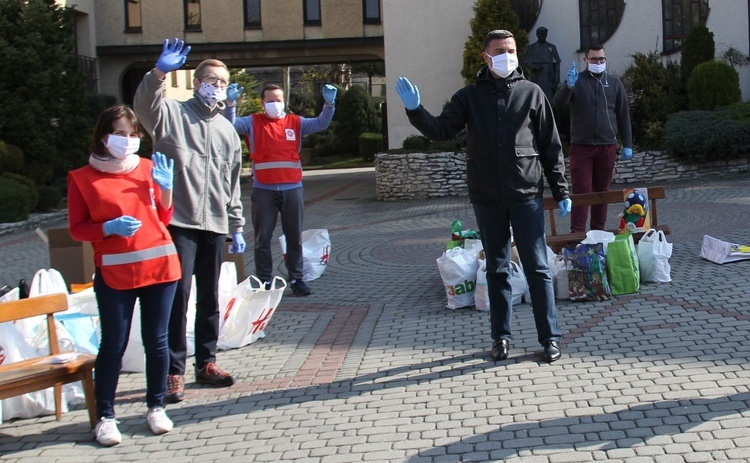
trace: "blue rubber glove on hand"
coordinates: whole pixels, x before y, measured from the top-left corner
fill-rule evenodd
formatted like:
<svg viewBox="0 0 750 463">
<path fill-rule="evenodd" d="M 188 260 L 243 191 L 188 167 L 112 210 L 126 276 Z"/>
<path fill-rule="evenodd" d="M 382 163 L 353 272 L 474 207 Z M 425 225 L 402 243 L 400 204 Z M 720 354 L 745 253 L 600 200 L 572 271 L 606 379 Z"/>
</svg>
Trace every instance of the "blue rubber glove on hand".
<svg viewBox="0 0 750 463">
<path fill-rule="evenodd" d="M 566 81 L 568 87 L 573 88 L 578 78 L 578 72 L 576 69 L 576 64 L 574 61 L 570 70 L 567 74 Z"/>
<path fill-rule="evenodd" d="M 420 105 L 420 97 L 418 89 L 416 85 L 412 85 L 406 77 L 399 77 L 397 81 L 396 88 L 398 94 L 407 110 L 416 110 Z"/>
<path fill-rule="evenodd" d="M 244 87 L 240 86 L 236 83 L 231 83 L 227 88 L 227 96 L 226 100 L 228 104 L 232 105 L 236 103 L 236 102 L 244 91 Z"/>
<path fill-rule="evenodd" d="M 155 67 L 165 74 L 172 71 L 179 69 L 183 66 L 186 61 L 187 55 L 191 48 L 190 46 L 184 47 L 184 41 L 175 38 L 173 43 L 171 45 L 168 39 L 166 39 L 163 46 L 163 50 L 157 62 Z"/>
<path fill-rule="evenodd" d="M 569 199 L 564 199 L 558 202 L 558 203 L 560 210 L 560 217 L 564 217 L 568 215 L 571 211 L 572 205 L 572 200 L 568 198 Z"/>
<path fill-rule="evenodd" d="M 236 232 L 232 234 L 232 238 L 233 244 L 230 249 L 232 253 L 244 253 L 246 247 L 246 243 L 243 236 L 241 232 Z"/>
<path fill-rule="evenodd" d="M 632 148 L 627 147 L 623 147 L 620 154 L 621 154 L 621 160 L 626 161 L 632 159 L 633 155 L 633 153 Z"/>
<path fill-rule="evenodd" d="M 324 100 L 326 104 L 330 105 L 334 104 L 337 93 L 337 89 L 334 85 L 326 84 L 322 90 L 322 95 Z"/>
<path fill-rule="evenodd" d="M 151 157 L 153 164 L 151 173 L 154 181 L 159 187 L 162 190 L 171 190 L 173 187 L 174 159 L 169 159 L 163 154 L 157 151 Z"/>
<path fill-rule="evenodd" d="M 103 226 L 103 231 L 105 236 L 114 235 L 119 235 L 125 237 L 129 237 L 135 234 L 135 233 L 141 226 L 141 221 L 129 216 L 122 216 L 104 223 Z"/>
</svg>

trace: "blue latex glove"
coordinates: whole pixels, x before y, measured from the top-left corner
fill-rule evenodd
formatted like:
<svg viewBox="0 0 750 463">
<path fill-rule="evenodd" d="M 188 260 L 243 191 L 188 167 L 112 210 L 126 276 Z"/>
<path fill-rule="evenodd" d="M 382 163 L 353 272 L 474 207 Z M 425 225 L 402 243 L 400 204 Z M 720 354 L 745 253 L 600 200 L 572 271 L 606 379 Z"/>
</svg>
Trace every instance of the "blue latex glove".
<svg viewBox="0 0 750 463">
<path fill-rule="evenodd" d="M 232 234 L 232 238 L 233 244 L 230 249 L 232 253 L 244 253 L 246 247 L 246 243 L 243 236 L 241 232 L 236 232 Z"/>
<path fill-rule="evenodd" d="M 227 99 L 226 101 L 230 104 L 234 104 L 239 98 L 244 91 L 244 87 L 240 86 L 236 83 L 231 83 L 227 88 Z"/>
<path fill-rule="evenodd" d="M 573 88 L 578 78 L 578 72 L 576 69 L 576 64 L 574 61 L 571 68 L 567 74 L 566 81 L 568 87 Z"/>
<path fill-rule="evenodd" d="M 104 223 L 103 226 L 103 231 L 105 236 L 112 235 L 119 235 L 125 237 L 129 237 L 135 234 L 135 233 L 141 226 L 141 221 L 129 216 L 122 216 Z"/>
<path fill-rule="evenodd" d="M 572 205 L 572 200 L 568 198 L 569 199 L 564 199 L 558 202 L 558 203 L 560 210 L 560 217 L 564 217 L 568 215 L 571 211 Z"/>
<path fill-rule="evenodd" d="M 153 164 L 151 173 L 154 181 L 159 187 L 162 190 L 171 190 L 173 187 L 174 159 L 169 159 L 163 154 L 157 151 L 151 157 Z"/>
<path fill-rule="evenodd" d="M 334 104 L 337 93 L 337 89 L 334 85 L 326 84 L 322 90 L 322 95 L 324 99 L 326 104 L 330 105 Z"/>
<path fill-rule="evenodd" d="M 412 85 L 406 77 L 399 77 L 396 85 L 396 89 L 403 103 L 407 110 L 416 110 L 420 105 L 420 97 L 418 89 L 416 85 Z"/>
<path fill-rule="evenodd" d="M 621 160 L 626 161 L 632 159 L 633 155 L 633 153 L 632 148 L 627 147 L 623 147 L 620 154 L 621 154 Z"/>
<path fill-rule="evenodd" d="M 181 68 L 184 64 L 191 47 L 189 46 L 185 47 L 184 42 L 176 38 L 170 46 L 169 40 L 165 39 L 162 52 L 157 62 L 155 67 L 165 74 L 174 70 Z"/>
</svg>

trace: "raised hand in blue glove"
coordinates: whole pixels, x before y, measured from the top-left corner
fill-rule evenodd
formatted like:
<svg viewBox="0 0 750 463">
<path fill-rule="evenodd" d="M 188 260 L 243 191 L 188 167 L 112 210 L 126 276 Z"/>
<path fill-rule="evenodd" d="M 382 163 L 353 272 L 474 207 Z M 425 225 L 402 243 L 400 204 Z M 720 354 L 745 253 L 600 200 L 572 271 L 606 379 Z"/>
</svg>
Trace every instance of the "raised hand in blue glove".
<svg viewBox="0 0 750 463">
<path fill-rule="evenodd" d="M 632 159 L 633 155 L 633 153 L 632 148 L 627 147 L 623 147 L 620 154 L 621 154 L 621 160 L 626 161 Z"/>
<path fill-rule="evenodd" d="M 235 104 L 243 92 L 245 88 L 236 83 L 231 83 L 227 88 L 227 97 L 226 102 L 231 105 Z"/>
<path fill-rule="evenodd" d="M 560 210 L 560 217 L 564 217 L 570 213 L 571 212 L 572 204 L 572 200 L 568 198 L 567 198 L 558 202 L 558 203 Z"/>
<path fill-rule="evenodd" d="M 131 237 L 141 226 L 141 221 L 129 216 L 121 216 L 103 224 L 103 231 L 105 236 L 114 235 L 119 235 L 125 237 Z"/>
<path fill-rule="evenodd" d="M 159 187 L 162 190 L 171 190 L 173 186 L 174 159 L 169 159 L 163 154 L 157 151 L 151 157 L 153 164 L 151 173 L 154 181 Z"/>
<path fill-rule="evenodd" d="M 322 90 L 322 95 L 326 104 L 330 105 L 334 104 L 337 93 L 337 89 L 334 85 L 326 84 Z"/>
<path fill-rule="evenodd" d="M 233 244 L 230 249 L 232 253 L 244 253 L 246 247 L 246 243 L 243 236 L 241 232 L 236 232 L 232 234 L 232 238 Z"/>
<path fill-rule="evenodd" d="M 182 67 L 186 61 L 187 55 L 192 47 L 189 46 L 185 47 L 184 41 L 175 38 L 172 44 L 170 44 L 168 39 L 165 39 L 162 52 L 156 63 L 156 68 L 165 74 L 178 69 Z"/>
<path fill-rule="evenodd" d="M 412 85 L 406 77 L 399 77 L 397 81 L 396 88 L 398 94 L 407 110 L 416 110 L 420 105 L 420 97 L 418 89 L 416 85 Z"/>
<path fill-rule="evenodd" d="M 574 61 L 571 68 L 567 74 L 566 81 L 568 87 L 570 88 L 574 87 L 575 84 L 578 78 L 578 72 L 576 69 L 576 64 Z"/>
</svg>

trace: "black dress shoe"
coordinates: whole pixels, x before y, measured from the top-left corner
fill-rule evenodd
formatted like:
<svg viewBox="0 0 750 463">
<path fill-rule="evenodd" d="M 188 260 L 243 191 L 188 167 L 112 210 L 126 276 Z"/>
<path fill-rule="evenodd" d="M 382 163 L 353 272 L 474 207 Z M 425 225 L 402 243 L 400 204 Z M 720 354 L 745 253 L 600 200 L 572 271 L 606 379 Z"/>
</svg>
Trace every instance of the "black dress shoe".
<svg viewBox="0 0 750 463">
<path fill-rule="evenodd" d="M 547 362 L 551 363 L 557 360 L 561 357 L 561 351 L 559 347 L 559 341 L 551 340 L 546 342 L 544 348 L 544 357 Z"/>
<path fill-rule="evenodd" d="M 505 339 L 500 339 L 502 340 L 493 341 L 493 347 L 492 345 L 491 355 L 492 359 L 496 361 L 503 360 L 507 359 L 509 350 L 509 341 Z"/>
</svg>

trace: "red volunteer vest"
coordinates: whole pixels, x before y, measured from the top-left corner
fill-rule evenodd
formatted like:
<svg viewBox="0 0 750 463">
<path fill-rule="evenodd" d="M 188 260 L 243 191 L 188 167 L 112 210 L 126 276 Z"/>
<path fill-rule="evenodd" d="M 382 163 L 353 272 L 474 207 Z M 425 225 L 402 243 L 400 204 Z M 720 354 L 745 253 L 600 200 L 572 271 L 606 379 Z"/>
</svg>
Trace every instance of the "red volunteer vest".
<svg viewBox="0 0 750 463">
<path fill-rule="evenodd" d="M 152 164 L 150 160 L 142 159 L 134 171 L 124 174 L 110 174 L 97 171 L 88 165 L 69 173 L 84 198 L 92 223 L 105 222 L 123 215 L 131 216 L 141 220 L 142 226 L 132 237 L 110 235 L 98 242 L 91 242 L 94 252 L 95 264 L 100 270 L 106 285 L 118 290 L 127 290 L 160 283 L 175 281 L 181 277 L 181 269 L 175 247 L 166 226 L 159 220 L 156 208 L 156 195 L 160 192 L 154 184 L 150 173 Z"/>
<path fill-rule="evenodd" d="M 253 126 L 253 145 L 254 151 L 249 154 L 253 164 L 253 173 L 259 182 L 266 183 L 296 183 L 302 181 L 302 171 L 299 154 L 301 130 L 300 116 L 288 115 L 281 119 L 272 119 L 260 113 L 251 114 Z"/>
</svg>

